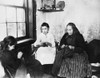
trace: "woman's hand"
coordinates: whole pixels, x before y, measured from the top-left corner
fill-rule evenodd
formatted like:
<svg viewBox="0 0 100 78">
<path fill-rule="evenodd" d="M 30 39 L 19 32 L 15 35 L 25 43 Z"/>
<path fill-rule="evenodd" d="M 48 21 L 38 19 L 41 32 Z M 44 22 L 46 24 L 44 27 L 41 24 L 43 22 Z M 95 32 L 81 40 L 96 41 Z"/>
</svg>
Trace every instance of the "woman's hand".
<svg viewBox="0 0 100 78">
<path fill-rule="evenodd" d="M 18 59 L 22 59 L 21 58 L 23 54 L 22 52 L 19 52 L 17 56 Z"/>
<path fill-rule="evenodd" d="M 48 42 L 46 42 L 46 45 L 52 47 L 52 44 Z"/>
<path fill-rule="evenodd" d="M 44 42 L 40 44 L 42 45 L 40 46 L 44 46 L 44 47 L 48 46 L 52 47 L 52 44 L 48 42 Z"/>
<path fill-rule="evenodd" d="M 38 47 L 38 48 L 42 46 L 42 44 L 39 44 L 35 46 Z"/>
<path fill-rule="evenodd" d="M 70 45 L 68 46 L 69 48 L 74 50 L 75 47 Z"/>
<path fill-rule="evenodd" d="M 40 47 L 46 47 L 47 46 L 46 42 L 42 42 L 40 45 Z"/>
<path fill-rule="evenodd" d="M 61 47 L 62 48 L 66 47 L 65 46 L 64 43 Z"/>
<path fill-rule="evenodd" d="M 68 47 L 68 45 L 64 45 L 64 43 L 61 47 L 61 48 Z"/>
</svg>

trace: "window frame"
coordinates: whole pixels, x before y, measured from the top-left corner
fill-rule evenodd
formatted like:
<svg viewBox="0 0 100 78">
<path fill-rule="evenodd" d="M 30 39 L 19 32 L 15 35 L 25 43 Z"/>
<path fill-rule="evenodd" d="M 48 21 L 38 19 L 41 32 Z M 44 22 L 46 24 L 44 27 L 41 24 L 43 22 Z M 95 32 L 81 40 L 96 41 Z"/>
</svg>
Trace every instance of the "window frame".
<svg viewBox="0 0 100 78">
<path fill-rule="evenodd" d="M 26 35 L 21 37 L 18 37 L 18 36 L 16 38 L 18 41 L 23 39 L 26 39 L 29 38 L 29 14 L 28 13 L 29 6 L 28 6 L 28 0 L 26 0 L 24 1 L 24 6 L 10 5 L 9 4 L 0 4 L 0 6 L 4 6 L 4 7 L 12 7 L 17 9 L 17 8 L 21 8 L 25 10 L 25 22 L 23 22 L 23 23 L 25 23 L 25 27 L 26 29 L 25 29 L 26 33 L 25 33 Z M 0 23 L 3 24 L 3 23 L 6 24 L 6 29 L 7 29 L 7 23 L 10 23 L 10 22 L 7 22 L 7 18 L 6 18 L 6 22 Z M 16 22 L 12 22 L 17 24 L 17 23 L 22 23 L 22 22 L 18 22 L 16 21 Z M 18 34 L 18 32 L 16 34 Z M 6 10 L 7 11 L 7 10 Z M 17 16 L 17 15 L 16 15 Z M 16 26 L 17 26 L 17 25 Z M 6 30 L 7 31 L 7 30 Z M 7 33 L 8 33 L 8 32 Z"/>
</svg>

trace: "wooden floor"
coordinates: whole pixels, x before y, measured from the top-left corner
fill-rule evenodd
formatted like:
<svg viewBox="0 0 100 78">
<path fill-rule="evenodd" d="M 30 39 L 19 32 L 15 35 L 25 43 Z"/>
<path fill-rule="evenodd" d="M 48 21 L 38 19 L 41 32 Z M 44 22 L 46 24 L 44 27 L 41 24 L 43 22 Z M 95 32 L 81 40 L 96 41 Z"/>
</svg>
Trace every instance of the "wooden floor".
<svg viewBox="0 0 100 78">
<path fill-rule="evenodd" d="M 33 77 L 34 78 L 56 78 L 51 75 L 51 70 L 53 65 L 43 65 L 44 72 L 45 74 L 41 76 Z M 22 68 L 17 71 L 17 75 L 16 78 L 30 78 L 27 74 L 26 70 L 23 68 Z M 96 71 L 93 71 L 93 78 L 94 78 L 98 77 L 96 78 L 100 78 L 100 67 L 96 67 L 92 66 L 92 69 Z M 58 78 L 62 78 L 60 77 L 55 77 Z M 92 78 L 92 77 L 91 76 L 91 78 Z M 96 76 L 96 77 L 95 77 L 95 76 Z"/>
<path fill-rule="evenodd" d="M 52 66 L 54 65 L 50 64 L 48 65 L 43 65 L 44 73 L 43 75 L 39 75 L 32 77 L 30 77 L 30 74 L 28 74 L 25 67 L 23 66 L 22 66 L 17 70 L 15 78 L 56 78 L 51 75 Z M 100 78 L 100 67 L 96 67 L 92 66 L 93 74 L 92 72 L 93 76 L 93 77 L 90 78 Z M 55 77 L 58 78 L 62 78 L 60 77 Z"/>
<path fill-rule="evenodd" d="M 56 78 L 51 75 L 52 66 L 54 65 L 50 64 L 48 65 L 43 65 L 44 73 L 42 76 L 38 76 L 40 75 L 33 77 L 32 78 L 54 78 Z M 17 70 L 16 77 L 14 78 L 31 78 L 30 75 L 28 74 L 24 66 L 23 66 Z M 58 78 L 62 78 L 60 77 L 55 77 Z"/>
</svg>

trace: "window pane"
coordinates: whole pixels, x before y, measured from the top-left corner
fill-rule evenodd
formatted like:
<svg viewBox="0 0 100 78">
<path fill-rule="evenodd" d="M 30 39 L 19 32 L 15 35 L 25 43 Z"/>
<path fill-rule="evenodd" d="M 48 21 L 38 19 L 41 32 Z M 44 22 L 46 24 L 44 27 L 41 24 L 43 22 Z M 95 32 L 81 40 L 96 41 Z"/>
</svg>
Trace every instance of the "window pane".
<svg viewBox="0 0 100 78">
<path fill-rule="evenodd" d="M 8 32 L 8 36 L 9 35 L 16 37 L 17 37 L 17 30 L 16 23 L 9 23 L 7 24 L 8 30 L 7 34 Z"/>
<path fill-rule="evenodd" d="M 0 12 L 1 10 L 0 15 L 0 23 L 6 22 L 6 18 L 5 7 L 1 6 L 0 7 Z"/>
<path fill-rule="evenodd" d="M 4 38 L 5 37 L 7 36 L 6 31 L 6 24 L 0 24 L 0 40 L 1 42 Z"/>
<path fill-rule="evenodd" d="M 0 0 L 0 4 L 13 5 L 19 6 L 23 6 L 23 4 L 24 0 Z"/>
<path fill-rule="evenodd" d="M 7 22 L 16 22 L 16 8 L 8 7 L 7 8 Z"/>
<path fill-rule="evenodd" d="M 26 28 L 25 23 L 18 23 L 18 37 L 21 37 L 26 35 Z"/>
<path fill-rule="evenodd" d="M 25 22 L 25 10 L 20 8 L 18 8 L 17 11 L 17 22 Z"/>
</svg>

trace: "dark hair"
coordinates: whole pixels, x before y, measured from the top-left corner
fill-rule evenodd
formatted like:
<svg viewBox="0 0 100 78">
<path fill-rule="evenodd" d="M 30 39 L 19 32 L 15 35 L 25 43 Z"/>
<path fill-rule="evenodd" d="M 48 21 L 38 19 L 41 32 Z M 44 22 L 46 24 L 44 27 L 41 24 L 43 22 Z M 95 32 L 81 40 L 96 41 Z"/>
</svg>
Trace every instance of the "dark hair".
<svg viewBox="0 0 100 78">
<path fill-rule="evenodd" d="M 68 25 L 72 26 L 73 32 L 73 34 L 80 34 L 80 33 L 75 24 L 71 22 L 67 24 L 68 27 Z"/>
<path fill-rule="evenodd" d="M 1 43 L 1 49 L 4 50 L 8 49 L 8 45 L 16 45 L 17 44 L 17 40 L 12 36 L 8 36 L 6 37 L 5 37 Z"/>
<path fill-rule="evenodd" d="M 45 22 L 43 23 L 42 23 L 41 27 L 46 26 L 49 30 L 49 24 Z"/>
</svg>

